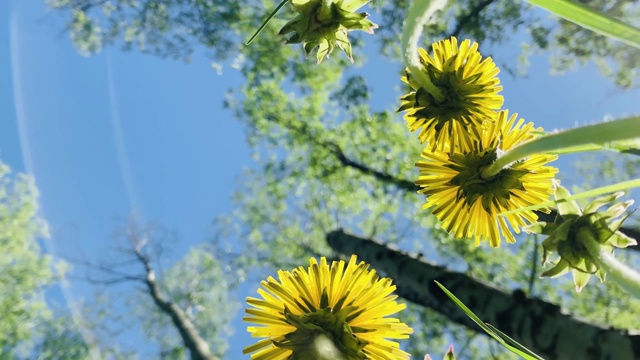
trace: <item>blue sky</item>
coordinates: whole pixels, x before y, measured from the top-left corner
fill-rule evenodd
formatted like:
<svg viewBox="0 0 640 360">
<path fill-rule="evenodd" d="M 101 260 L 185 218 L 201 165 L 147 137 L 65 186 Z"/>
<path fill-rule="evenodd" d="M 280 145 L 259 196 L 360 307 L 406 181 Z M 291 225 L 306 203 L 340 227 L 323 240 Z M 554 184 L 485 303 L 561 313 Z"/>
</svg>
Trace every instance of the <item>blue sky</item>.
<svg viewBox="0 0 640 360">
<path fill-rule="evenodd" d="M 51 238 L 46 240 L 47 250 L 55 254 L 76 255 L 79 247 L 92 259 L 113 255 L 113 231 L 133 209 L 145 220 L 157 222 L 177 232 L 179 241 L 173 247 L 173 260 L 178 259 L 190 247 L 212 237 L 211 220 L 232 210 L 231 195 L 244 168 L 254 166 L 242 127 L 222 105 L 225 91 L 242 85 L 242 76 L 227 65 L 219 76 L 205 56 L 195 56 L 190 64 L 112 49 L 87 59 L 77 54 L 55 13 L 48 12 L 42 0 L 0 0 L 0 145 L 0 158 L 15 170 L 33 174 L 41 194 L 42 214 L 50 224 Z M 548 74 L 547 55 L 532 57 L 528 77 L 515 79 L 505 74 L 501 78 L 507 107 L 548 130 L 601 120 L 608 115 L 615 117 L 639 113 L 640 91 L 622 91 L 598 74 L 593 65 L 557 78 Z M 400 86 L 396 70 L 372 53 L 368 62 L 357 72 L 378 74 L 370 78 L 373 91 L 372 103 L 396 109 Z M 234 358 L 251 340 L 236 320 L 236 336 L 231 343 L 230 358 Z M 72 282 L 67 295 L 75 300 L 90 296 L 92 289 L 82 282 Z M 517 35 L 511 45 L 489 50 L 495 54 L 519 55 L 519 39 Z M 569 160 L 559 162 L 566 167 Z M 239 294 L 239 302 L 247 294 Z"/>
</svg>

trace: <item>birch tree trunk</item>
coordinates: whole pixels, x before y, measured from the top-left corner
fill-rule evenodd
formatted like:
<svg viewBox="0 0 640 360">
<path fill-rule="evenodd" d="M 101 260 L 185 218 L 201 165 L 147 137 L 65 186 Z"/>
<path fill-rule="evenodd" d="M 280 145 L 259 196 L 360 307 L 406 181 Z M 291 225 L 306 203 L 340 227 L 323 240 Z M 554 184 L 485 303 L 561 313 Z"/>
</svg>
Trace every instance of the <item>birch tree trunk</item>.
<svg viewBox="0 0 640 360">
<path fill-rule="evenodd" d="M 476 330 L 481 331 L 437 286 L 433 280 L 438 280 L 484 321 L 491 324 L 539 355 L 547 359 L 572 360 L 576 359 L 589 360 L 611 359 L 624 360 L 640 359 L 640 331 L 607 328 L 592 324 L 572 316 L 559 306 L 534 298 L 529 298 L 520 290 L 509 292 L 497 288 L 489 283 L 473 279 L 462 273 L 454 272 L 376 242 L 337 230 L 327 234 L 327 241 L 336 252 L 346 255 L 354 254 L 377 270 L 394 279 L 399 295 L 412 302 L 434 309 L 455 322 Z"/>
</svg>

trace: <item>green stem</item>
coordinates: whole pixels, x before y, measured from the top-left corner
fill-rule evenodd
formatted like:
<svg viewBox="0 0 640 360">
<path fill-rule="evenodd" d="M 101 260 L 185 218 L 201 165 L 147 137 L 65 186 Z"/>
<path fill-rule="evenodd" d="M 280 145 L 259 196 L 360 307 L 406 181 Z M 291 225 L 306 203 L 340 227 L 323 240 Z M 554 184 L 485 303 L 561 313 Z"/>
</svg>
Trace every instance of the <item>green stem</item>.
<svg viewBox="0 0 640 360">
<path fill-rule="evenodd" d="M 419 39 L 424 27 L 435 12 L 445 7 L 448 0 L 414 0 L 409 8 L 405 22 L 401 39 L 401 43 L 405 62 L 409 70 L 410 74 L 439 104 L 445 100 L 445 94 L 436 86 L 433 83 L 428 75 L 424 73 L 418 52 L 418 47 Z"/>
<path fill-rule="evenodd" d="M 556 206 L 560 203 L 565 203 L 571 201 L 608 194 L 611 194 L 620 191 L 636 188 L 640 188 L 640 179 L 634 179 L 632 180 L 624 181 L 610 185 L 608 185 L 585 191 L 579 193 L 568 197 L 563 197 L 558 199 L 540 203 L 530 206 L 517 208 L 512 210 L 503 212 L 498 215 L 506 215 L 518 213 L 525 211 L 535 210 L 545 208 L 552 206 Z"/>
<path fill-rule="evenodd" d="M 252 43 L 254 39 L 258 36 L 278 12 L 289 0 L 283 0 L 261 25 L 257 31 L 254 34 L 244 45 L 248 45 Z"/>
<path fill-rule="evenodd" d="M 517 161 L 525 158 L 531 155 L 542 153 L 547 153 L 567 148 L 589 144 L 600 144 L 623 140 L 632 139 L 640 137 L 640 117 L 633 117 L 631 118 L 621 119 L 572 129 L 549 135 L 544 136 L 514 148 L 504 154 L 488 167 L 483 170 L 482 177 L 486 179 L 496 175 L 504 168 Z"/>
<path fill-rule="evenodd" d="M 330 19 L 332 14 L 332 8 L 333 0 L 322 0 L 320 9 L 319 10 L 318 19 L 321 23 Z"/>
<path fill-rule="evenodd" d="M 543 8 L 557 15 L 578 25 L 586 28 L 608 37 L 615 39 L 640 49 L 640 28 L 632 26 L 623 22 L 604 13 L 596 11 L 575 1 L 563 0 L 528 0 L 529 3 Z"/>
<path fill-rule="evenodd" d="M 592 261 L 599 267 L 624 290 L 640 300 L 640 273 L 634 270 L 618 260 L 610 253 L 603 251 L 591 234 L 585 234 L 586 236 L 581 237 L 582 243 L 586 248 Z"/>
</svg>

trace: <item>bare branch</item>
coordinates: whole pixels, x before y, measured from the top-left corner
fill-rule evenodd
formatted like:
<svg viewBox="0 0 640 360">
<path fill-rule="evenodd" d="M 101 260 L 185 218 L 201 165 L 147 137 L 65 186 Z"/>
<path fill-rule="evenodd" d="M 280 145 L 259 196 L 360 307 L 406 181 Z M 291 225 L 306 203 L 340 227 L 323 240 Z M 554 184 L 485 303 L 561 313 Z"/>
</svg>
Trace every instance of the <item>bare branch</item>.
<svg viewBox="0 0 640 360">
<path fill-rule="evenodd" d="M 143 282 L 145 278 L 133 276 L 129 276 L 113 278 L 108 278 L 104 279 L 98 278 L 94 278 L 88 275 L 82 277 L 70 275 L 69 274 L 68 278 L 74 280 L 80 281 L 87 282 L 91 284 L 107 286 L 115 285 L 124 283 L 137 282 Z"/>
<path fill-rule="evenodd" d="M 455 28 L 451 34 L 451 36 L 458 37 L 460 34 L 469 23 L 470 21 L 479 16 L 479 14 L 493 3 L 496 1 L 494 0 L 484 0 L 472 8 L 468 13 L 461 17 L 457 23 Z"/>
<path fill-rule="evenodd" d="M 157 281 L 155 272 L 149 257 L 144 251 L 149 242 L 151 237 L 149 228 L 140 229 L 134 217 L 131 217 L 121 236 L 127 241 L 126 248 L 119 249 L 128 259 L 106 264 L 102 263 L 94 263 L 87 260 L 75 259 L 69 259 L 72 263 L 80 265 L 88 270 L 95 270 L 101 277 L 94 277 L 89 271 L 82 280 L 94 284 L 109 286 L 129 282 L 134 282 L 144 286 L 137 289 L 149 295 L 158 309 L 163 313 L 171 318 L 173 325 L 179 333 L 184 346 L 188 349 L 193 360 L 218 360 L 211 352 L 207 343 L 201 336 L 193 323 L 181 307 L 163 294 Z M 137 275 L 133 275 L 128 271 L 122 270 L 133 265 L 142 266 L 144 273 Z M 134 272 L 139 273 L 139 268 Z"/>
<path fill-rule="evenodd" d="M 148 238 L 140 233 L 135 226 L 131 226 L 128 230 L 127 234 L 134 248 L 134 254 L 139 261 L 144 267 L 146 275 L 145 283 L 149 294 L 158 308 L 164 313 L 170 317 L 174 325 L 180 334 L 185 346 L 190 352 L 192 360 L 217 360 L 217 358 L 212 354 L 206 341 L 200 335 L 194 324 L 180 307 L 175 303 L 164 298 L 156 281 L 155 273 L 148 258 L 142 252 L 143 246 L 147 244 Z"/>
</svg>

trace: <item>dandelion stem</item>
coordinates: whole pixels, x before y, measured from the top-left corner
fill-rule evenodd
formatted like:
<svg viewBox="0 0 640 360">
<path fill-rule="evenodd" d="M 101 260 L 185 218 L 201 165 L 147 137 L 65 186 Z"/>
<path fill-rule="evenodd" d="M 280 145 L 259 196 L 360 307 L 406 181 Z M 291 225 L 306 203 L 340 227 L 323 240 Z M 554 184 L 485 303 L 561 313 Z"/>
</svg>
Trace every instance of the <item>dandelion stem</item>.
<svg viewBox="0 0 640 360">
<path fill-rule="evenodd" d="M 321 0 L 321 5 L 318 16 L 318 20 L 322 22 L 325 21 L 329 20 L 331 17 L 332 8 L 333 0 Z"/>
<path fill-rule="evenodd" d="M 434 85 L 429 76 L 423 72 L 418 52 L 418 43 L 424 27 L 436 11 L 440 10 L 446 6 L 448 0 L 413 0 L 406 17 L 401 40 L 404 58 L 406 64 L 409 69 L 411 75 L 439 104 L 445 100 L 445 94 L 438 87 Z"/>
<path fill-rule="evenodd" d="M 504 168 L 517 161 L 525 158 L 531 155 L 541 153 L 549 153 L 567 148 L 590 144 L 602 144 L 616 141 L 632 139 L 640 137 L 640 117 L 632 117 L 572 129 L 549 135 L 544 136 L 524 144 L 516 147 L 505 153 L 492 164 L 482 171 L 482 178 L 490 178 L 496 175 Z"/>
<path fill-rule="evenodd" d="M 635 297 L 640 299 L 640 274 L 617 259 L 610 253 L 603 250 L 590 233 L 583 233 L 581 244 L 585 246 L 593 262 L 599 267 L 624 290 Z"/>
<path fill-rule="evenodd" d="M 261 25 L 251 38 L 244 44 L 246 45 L 250 45 L 253 41 L 263 30 L 267 25 L 279 11 L 289 0 L 283 0 L 276 8 L 266 19 Z"/>
</svg>

